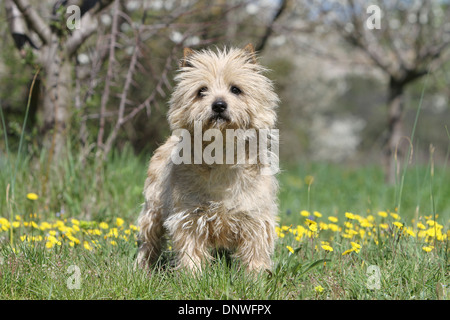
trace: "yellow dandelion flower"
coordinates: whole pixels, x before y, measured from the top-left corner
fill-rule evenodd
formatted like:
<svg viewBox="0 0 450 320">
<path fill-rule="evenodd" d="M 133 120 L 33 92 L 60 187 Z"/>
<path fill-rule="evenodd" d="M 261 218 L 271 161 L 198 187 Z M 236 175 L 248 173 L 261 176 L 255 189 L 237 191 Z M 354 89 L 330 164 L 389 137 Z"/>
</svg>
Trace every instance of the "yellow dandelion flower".
<svg viewBox="0 0 450 320">
<path fill-rule="evenodd" d="M 281 231 L 281 228 L 277 226 L 275 227 L 275 231 L 278 235 Z"/>
<path fill-rule="evenodd" d="M 386 211 L 380 211 L 379 210 L 378 215 L 384 218 L 386 218 L 388 215 Z"/>
<path fill-rule="evenodd" d="M 108 229 L 109 227 L 107 223 L 103 222 L 102 221 L 99 225 L 100 228 L 103 229 Z"/>
<path fill-rule="evenodd" d="M 435 228 L 430 228 L 426 230 L 426 232 L 427 236 L 431 237 L 435 237 L 436 233 L 436 232 Z"/>
<path fill-rule="evenodd" d="M 427 252 L 427 253 L 431 251 L 433 251 L 431 250 L 435 247 L 431 246 L 426 246 L 422 247 L 423 251 Z"/>
<path fill-rule="evenodd" d="M 334 232 L 338 231 L 339 230 L 339 226 L 337 224 L 331 223 L 329 224 L 328 225 L 329 229 L 333 231 Z"/>
<path fill-rule="evenodd" d="M 348 219 L 355 219 L 355 215 L 349 212 L 345 212 L 345 217 Z"/>
<path fill-rule="evenodd" d="M 68 239 L 75 244 L 76 242 L 76 244 L 80 244 L 80 240 L 76 238 L 69 234 L 68 236 L 67 234 Z"/>
<path fill-rule="evenodd" d="M 390 226 L 386 223 L 381 223 L 383 224 L 379 224 L 379 227 L 383 229 L 388 229 L 389 227 Z"/>
<path fill-rule="evenodd" d="M 326 251 L 331 252 L 333 251 L 333 248 L 331 246 L 327 245 L 322 245 L 322 247 L 321 245 L 322 249 Z"/>
<path fill-rule="evenodd" d="M 116 228 L 111 228 L 109 231 L 108 235 L 106 236 L 112 236 L 116 238 L 118 237 L 118 229 Z"/>
<path fill-rule="evenodd" d="M 361 245 L 355 242 L 351 242 L 352 248 L 352 250 L 356 252 L 356 253 L 360 253 L 359 252 L 361 248 Z"/>
<path fill-rule="evenodd" d="M 397 221 L 392 224 L 394 225 L 400 229 L 403 227 L 403 224 Z"/>
<path fill-rule="evenodd" d="M 417 228 L 420 229 L 425 230 L 426 228 L 426 226 L 420 222 L 417 223 Z"/>
<path fill-rule="evenodd" d="M 61 245 L 61 242 L 54 236 L 51 235 L 47 236 L 47 241 L 52 243 L 54 244 Z"/>
<path fill-rule="evenodd" d="M 33 201 L 38 199 L 40 197 L 35 193 L 29 193 L 26 195 L 27 199 L 28 199 Z"/>
<path fill-rule="evenodd" d="M 74 225 L 77 225 L 77 227 L 80 223 L 80 221 L 76 219 L 71 219 L 71 223 Z"/>
<path fill-rule="evenodd" d="M 52 227 L 53 226 L 49 223 L 44 221 L 45 222 L 41 222 L 39 226 L 39 229 L 43 231 L 48 230 L 46 229 L 51 229 Z"/>
<path fill-rule="evenodd" d="M 361 239 L 364 239 L 366 231 L 364 229 L 360 229 L 359 232 Z"/>
<path fill-rule="evenodd" d="M 300 213 L 301 216 L 308 217 L 310 216 L 310 212 L 305 210 L 302 210 Z"/>
<path fill-rule="evenodd" d="M 349 229 L 352 229 L 353 228 L 353 224 L 347 221 L 345 223 L 344 221 L 344 226 Z"/>
<path fill-rule="evenodd" d="M 404 230 L 408 235 L 412 237 L 416 237 L 416 235 L 414 231 L 410 228 L 408 227 L 409 228 L 405 228 Z"/>
<path fill-rule="evenodd" d="M 317 224 L 311 224 L 310 223 L 309 228 L 312 232 L 317 232 L 318 229 Z"/>
<path fill-rule="evenodd" d="M 319 285 L 320 286 L 316 286 L 314 289 L 316 292 L 321 293 L 325 290 L 324 289 L 323 287 Z"/>
<path fill-rule="evenodd" d="M 368 219 L 363 219 L 360 223 L 361 227 L 368 228 L 374 227 L 373 226 L 373 224 L 371 222 L 370 223 Z"/>
<path fill-rule="evenodd" d="M 93 247 L 86 241 L 84 241 L 83 244 L 84 248 L 89 251 L 93 250 Z"/>
<path fill-rule="evenodd" d="M 320 223 L 319 221 L 319 226 L 320 230 L 327 230 L 329 229 L 328 224 L 325 223 L 321 221 Z"/>
<path fill-rule="evenodd" d="M 423 238 L 427 236 L 427 232 L 425 230 L 422 230 L 418 231 L 417 235 L 419 238 Z"/>
<path fill-rule="evenodd" d="M 101 230 L 97 229 L 88 229 L 88 233 L 94 235 L 100 235 L 102 234 Z"/>
<path fill-rule="evenodd" d="M 47 241 L 45 246 L 47 246 L 45 247 L 49 249 L 52 248 L 54 245 L 54 243 L 50 241 Z"/>
<path fill-rule="evenodd" d="M 124 224 L 124 220 L 120 218 L 116 218 L 116 225 L 119 227 L 123 225 Z"/>
<path fill-rule="evenodd" d="M 294 254 L 294 249 L 290 246 L 286 246 L 286 248 L 291 252 L 289 253 Z"/>
<path fill-rule="evenodd" d="M 353 235 L 347 233 L 343 233 L 345 234 L 342 234 L 342 237 L 349 239 L 353 237 Z"/>
<path fill-rule="evenodd" d="M 338 222 L 338 218 L 333 216 L 329 216 L 331 217 L 328 217 L 328 220 L 334 223 Z"/>
<path fill-rule="evenodd" d="M 20 226 L 20 222 L 16 221 L 15 220 L 12 224 L 12 225 L 14 228 L 18 228 Z"/>
<path fill-rule="evenodd" d="M 110 244 L 114 246 L 118 245 L 117 244 L 117 242 L 113 240 L 109 242 L 111 243 Z"/>
<path fill-rule="evenodd" d="M 136 226 L 132 224 L 130 224 L 129 228 L 130 226 L 130 230 L 131 229 L 134 231 L 139 231 L 139 227 Z"/>
<path fill-rule="evenodd" d="M 356 250 L 353 248 L 351 249 L 349 249 L 343 252 L 342 255 L 346 255 Z"/>
<path fill-rule="evenodd" d="M 319 218 L 323 216 L 322 215 L 320 212 L 316 211 L 315 212 L 314 210 L 313 215 Z"/>
<path fill-rule="evenodd" d="M 392 217 L 397 220 L 401 219 L 400 218 L 400 216 L 398 214 L 394 213 L 390 213 L 391 217 Z"/>
</svg>

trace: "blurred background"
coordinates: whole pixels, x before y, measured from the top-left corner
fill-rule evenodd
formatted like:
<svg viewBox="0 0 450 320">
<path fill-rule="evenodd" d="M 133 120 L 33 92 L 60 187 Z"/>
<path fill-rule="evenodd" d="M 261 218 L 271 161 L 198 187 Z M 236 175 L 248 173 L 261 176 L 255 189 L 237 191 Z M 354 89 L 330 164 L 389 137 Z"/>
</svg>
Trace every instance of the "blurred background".
<svg viewBox="0 0 450 320">
<path fill-rule="evenodd" d="M 251 42 L 258 51 L 261 62 L 272 70 L 267 74 L 275 83 L 281 102 L 279 109 L 280 149 L 281 165 L 286 168 L 308 162 L 337 163 L 350 166 L 377 165 L 384 167 L 385 180 L 392 183 L 395 172 L 393 161 L 408 157 L 408 149 L 412 146 L 414 163 L 427 163 L 432 153 L 435 164 L 447 164 L 450 138 L 450 0 L 234 0 L 230 1 L 176 0 L 102 0 L 66 1 L 0 0 L 0 100 L 3 124 L 0 128 L 0 158 L 8 151 L 17 151 L 22 137 L 22 152 L 31 157 L 39 157 L 44 151 L 53 162 L 70 149 L 75 151 L 81 163 L 97 160 L 104 161 L 113 152 L 129 149 L 147 161 L 153 151 L 170 134 L 166 118 L 169 97 L 174 85 L 173 79 L 184 47 L 199 49 L 210 46 L 244 46 Z"/>
</svg>

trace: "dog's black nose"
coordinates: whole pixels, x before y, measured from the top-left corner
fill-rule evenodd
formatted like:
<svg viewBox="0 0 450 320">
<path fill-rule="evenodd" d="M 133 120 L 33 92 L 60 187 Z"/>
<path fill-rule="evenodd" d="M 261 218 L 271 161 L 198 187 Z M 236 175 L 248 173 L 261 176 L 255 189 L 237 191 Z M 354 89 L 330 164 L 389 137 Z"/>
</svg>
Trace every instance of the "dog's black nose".
<svg viewBox="0 0 450 320">
<path fill-rule="evenodd" d="M 224 112 L 227 108 L 227 103 L 224 101 L 220 99 L 217 99 L 219 100 L 214 101 L 212 105 L 212 110 L 217 113 L 220 113 Z"/>
</svg>

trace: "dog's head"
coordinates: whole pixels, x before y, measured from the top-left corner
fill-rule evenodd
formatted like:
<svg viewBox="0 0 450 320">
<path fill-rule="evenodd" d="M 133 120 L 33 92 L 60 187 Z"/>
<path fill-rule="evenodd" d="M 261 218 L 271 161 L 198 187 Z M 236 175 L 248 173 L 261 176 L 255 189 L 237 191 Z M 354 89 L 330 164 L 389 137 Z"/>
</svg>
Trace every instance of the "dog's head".
<svg viewBox="0 0 450 320">
<path fill-rule="evenodd" d="M 179 129 L 186 129 L 192 132 L 195 122 L 201 122 L 203 129 L 215 128 L 220 130 L 231 129 L 270 129 L 275 126 L 276 118 L 275 109 L 278 103 L 278 98 L 273 89 L 273 84 L 263 73 L 267 70 L 258 63 L 255 53 L 251 45 L 247 45 L 244 49 L 237 49 L 233 48 L 214 51 L 210 50 L 196 51 L 189 49 L 184 49 L 184 56 L 181 62 L 181 67 L 178 74 L 175 78 L 177 85 L 171 98 L 168 119 L 172 130 Z"/>
</svg>

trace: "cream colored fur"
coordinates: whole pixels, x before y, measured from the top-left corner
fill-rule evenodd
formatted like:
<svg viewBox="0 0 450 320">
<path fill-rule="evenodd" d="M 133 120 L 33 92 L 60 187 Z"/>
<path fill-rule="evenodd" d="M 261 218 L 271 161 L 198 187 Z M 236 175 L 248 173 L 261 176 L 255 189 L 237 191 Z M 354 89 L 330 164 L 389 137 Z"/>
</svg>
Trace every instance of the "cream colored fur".
<svg viewBox="0 0 450 320">
<path fill-rule="evenodd" d="M 275 217 L 278 211 L 276 198 L 278 185 L 275 175 L 261 175 L 262 164 L 172 164 L 171 154 L 180 139 L 172 135 L 164 144 L 156 150 L 150 162 L 144 190 L 145 203 L 139 218 L 140 234 L 140 245 L 137 261 L 140 266 L 148 266 L 156 261 L 164 248 L 166 235 L 170 237 L 180 266 L 199 271 L 211 257 L 211 249 L 222 248 L 230 249 L 248 270 L 270 269 L 275 237 Z M 168 119 L 172 130 L 181 129 L 193 130 L 195 121 L 201 121 L 204 129 L 215 128 L 223 132 L 227 129 L 271 129 L 275 127 L 278 98 L 274 92 L 272 84 L 264 74 L 266 69 L 259 64 L 251 47 L 241 49 L 206 50 L 197 52 L 186 50 L 183 65 L 175 79 L 178 83 L 171 98 Z M 227 102 L 228 121 L 212 118 L 211 105 L 219 98 Z M 238 95 L 230 91 L 231 86 L 237 86 L 242 92 Z M 207 88 L 200 96 L 199 88 Z"/>
</svg>

